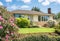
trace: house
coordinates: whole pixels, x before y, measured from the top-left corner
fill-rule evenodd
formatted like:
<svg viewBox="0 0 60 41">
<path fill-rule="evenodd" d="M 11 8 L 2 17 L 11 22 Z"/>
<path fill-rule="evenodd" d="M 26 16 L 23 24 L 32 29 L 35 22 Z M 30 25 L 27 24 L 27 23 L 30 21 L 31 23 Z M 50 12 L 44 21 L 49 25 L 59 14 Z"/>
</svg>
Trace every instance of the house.
<svg viewBox="0 0 60 41">
<path fill-rule="evenodd" d="M 22 17 L 24 18 L 25 17 L 29 19 L 34 25 L 42 26 L 49 20 L 53 20 L 54 14 L 51 13 L 51 8 L 48 8 L 48 13 L 44 13 L 40 11 L 40 12 L 35 11 L 23 10 L 16 10 L 12 11 L 13 15 L 15 18 Z"/>
</svg>

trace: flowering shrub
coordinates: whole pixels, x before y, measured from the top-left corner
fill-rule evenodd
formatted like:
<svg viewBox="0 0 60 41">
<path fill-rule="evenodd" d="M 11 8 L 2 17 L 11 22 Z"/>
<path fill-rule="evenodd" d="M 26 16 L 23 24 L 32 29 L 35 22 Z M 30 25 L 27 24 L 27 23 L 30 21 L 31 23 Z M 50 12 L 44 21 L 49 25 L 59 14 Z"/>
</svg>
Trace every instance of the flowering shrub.
<svg viewBox="0 0 60 41">
<path fill-rule="evenodd" d="M 53 28 L 51 27 L 55 27 L 55 22 L 51 20 L 50 19 L 47 23 L 48 27 Z"/>
<path fill-rule="evenodd" d="M 2 41 L 2 40 L 5 41 L 5 40 L 8 41 L 10 39 L 10 37 L 14 37 L 15 34 L 14 33 L 15 33 L 16 28 L 14 23 L 14 19 L 10 18 L 9 20 L 6 20 L 0 15 L 0 39 Z M 4 40 L 4 39 L 6 39 Z"/>
</svg>

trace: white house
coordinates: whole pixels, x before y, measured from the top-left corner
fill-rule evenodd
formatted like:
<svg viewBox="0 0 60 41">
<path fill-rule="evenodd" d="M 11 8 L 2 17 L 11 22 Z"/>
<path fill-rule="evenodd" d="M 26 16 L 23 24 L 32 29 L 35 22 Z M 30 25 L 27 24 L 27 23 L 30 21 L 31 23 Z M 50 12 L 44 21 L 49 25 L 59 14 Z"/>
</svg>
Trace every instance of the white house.
<svg viewBox="0 0 60 41">
<path fill-rule="evenodd" d="M 23 10 L 16 10 L 12 11 L 14 17 L 16 18 L 21 17 L 25 17 L 29 19 L 30 21 L 34 23 L 34 25 L 42 26 L 43 25 L 47 22 L 45 21 L 52 20 L 53 20 L 54 14 L 51 13 L 51 8 L 48 8 L 48 13 L 44 13 L 40 11 L 40 12 L 35 11 Z"/>
</svg>

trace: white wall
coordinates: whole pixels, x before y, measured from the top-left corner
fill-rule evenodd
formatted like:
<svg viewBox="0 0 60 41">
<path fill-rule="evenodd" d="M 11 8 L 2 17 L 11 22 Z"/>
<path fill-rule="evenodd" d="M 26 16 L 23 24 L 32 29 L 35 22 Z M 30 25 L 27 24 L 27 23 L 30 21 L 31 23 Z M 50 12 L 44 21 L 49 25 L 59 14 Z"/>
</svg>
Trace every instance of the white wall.
<svg viewBox="0 0 60 41">
<path fill-rule="evenodd" d="M 29 21 L 33 21 L 33 16 L 32 15 L 28 15 L 28 18 L 31 20 Z"/>
<path fill-rule="evenodd" d="M 53 16 L 49 16 L 49 19 L 47 20 L 53 20 Z"/>
<path fill-rule="evenodd" d="M 38 15 L 33 15 L 33 22 L 38 22 Z"/>
<path fill-rule="evenodd" d="M 24 15 L 26 19 L 27 17 L 28 19 L 28 15 Z"/>
</svg>

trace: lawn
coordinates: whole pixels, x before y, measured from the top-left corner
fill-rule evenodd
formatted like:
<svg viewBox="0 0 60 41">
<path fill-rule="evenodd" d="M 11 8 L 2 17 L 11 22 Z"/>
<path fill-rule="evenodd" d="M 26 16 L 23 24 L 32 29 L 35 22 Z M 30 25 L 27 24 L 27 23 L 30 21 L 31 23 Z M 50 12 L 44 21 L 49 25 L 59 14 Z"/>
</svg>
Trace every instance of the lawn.
<svg viewBox="0 0 60 41">
<path fill-rule="evenodd" d="M 20 34 L 24 34 L 31 33 L 37 33 L 46 32 L 50 32 L 48 33 L 53 32 L 56 30 L 53 28 L 20 28 L 19 31 Z"/>
</svg>

